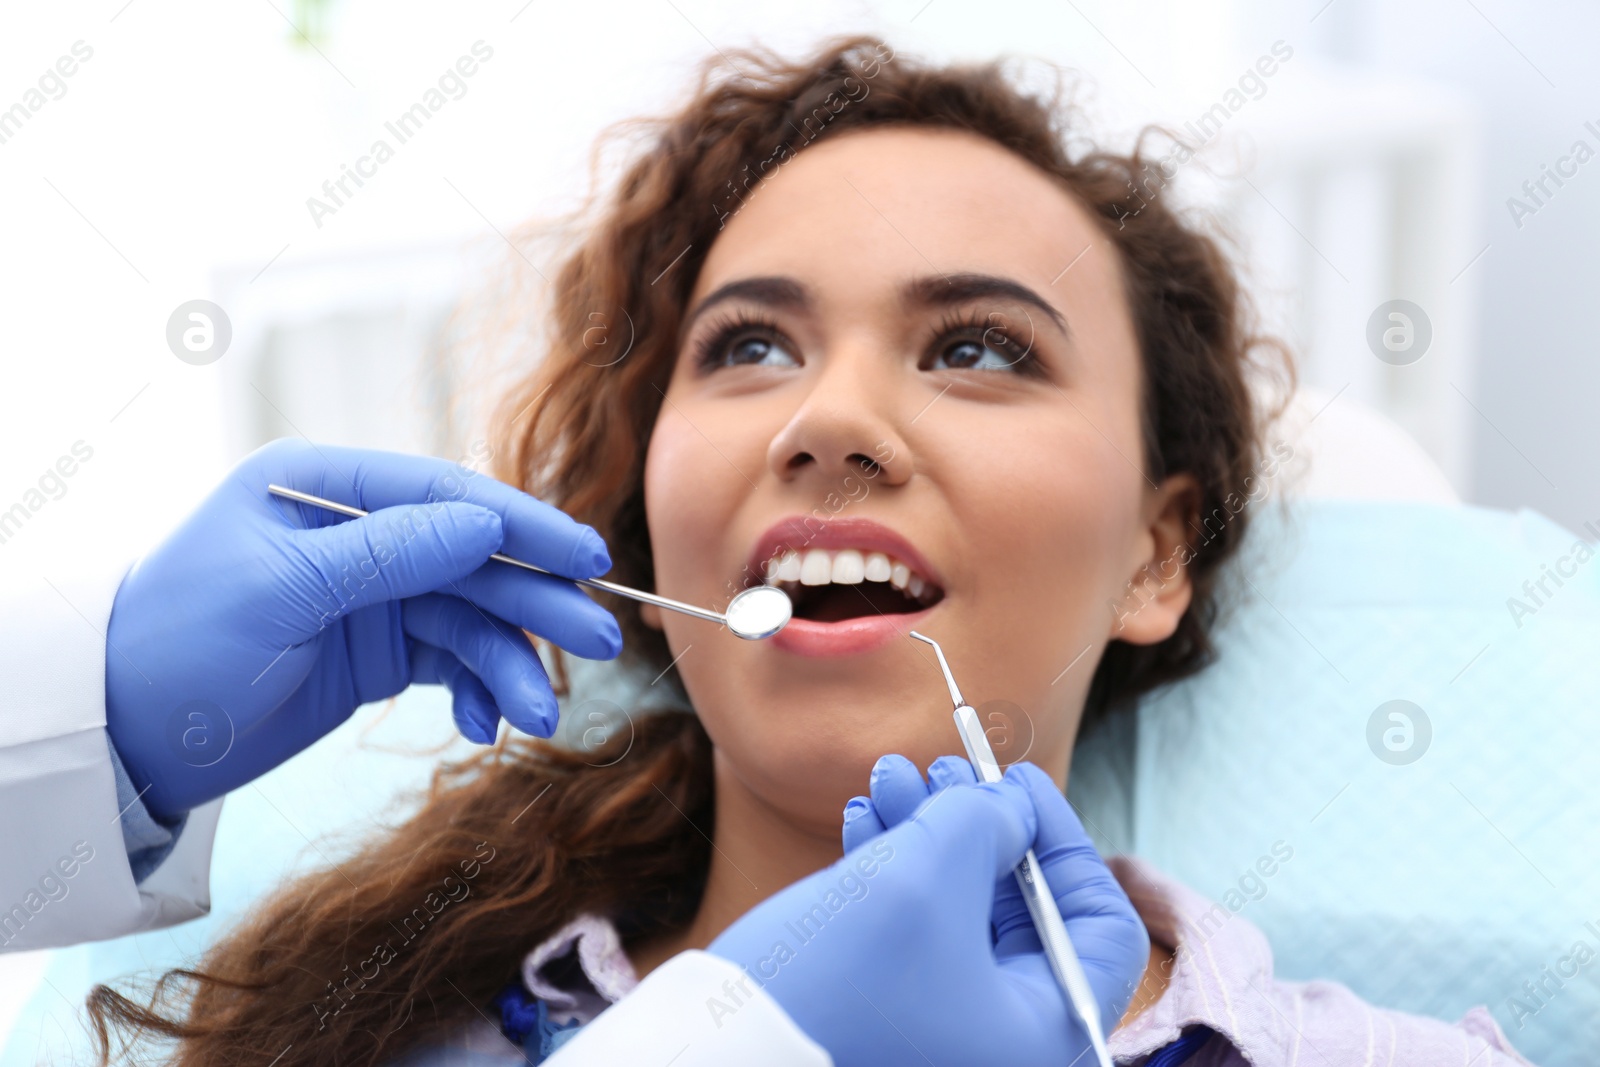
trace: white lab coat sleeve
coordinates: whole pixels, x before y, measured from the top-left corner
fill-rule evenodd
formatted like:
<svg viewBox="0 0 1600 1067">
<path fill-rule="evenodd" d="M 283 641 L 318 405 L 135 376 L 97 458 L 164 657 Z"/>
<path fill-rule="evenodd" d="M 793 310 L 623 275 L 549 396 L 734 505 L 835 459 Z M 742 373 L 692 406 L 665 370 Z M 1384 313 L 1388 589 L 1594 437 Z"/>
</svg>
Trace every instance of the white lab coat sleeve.
<svg viewBox="0 0 1600 1067">
<path fill-rule="evenodd" d="M 599 1015 L 545 1062 L 552 1067 L 635 1067 L 640 1064 L 671 1063 L 673 1067 L 741 1067 L 752 1063 L 770 1067 L 833 1067 L 830 1054 L 808 1036 L 739 966 L 702 950 L 678 954 L 648 975 L 633 991 Z"/>
<path fill-rule="evenodd" d="M 40 574 L 25 565 L 8 568 L 0 588 L 0 813 L 0 951 L 35 949 L 105 939 L 185 921 L 208 913 L 210 850 L 221 801 L 191 811 L 171 852 L 142 883 L 136 882 L 123 833 L 112 754 L 105 728 L 105 635 L 113 600 L 126 568 L 72 576 Z"/>
</svg>

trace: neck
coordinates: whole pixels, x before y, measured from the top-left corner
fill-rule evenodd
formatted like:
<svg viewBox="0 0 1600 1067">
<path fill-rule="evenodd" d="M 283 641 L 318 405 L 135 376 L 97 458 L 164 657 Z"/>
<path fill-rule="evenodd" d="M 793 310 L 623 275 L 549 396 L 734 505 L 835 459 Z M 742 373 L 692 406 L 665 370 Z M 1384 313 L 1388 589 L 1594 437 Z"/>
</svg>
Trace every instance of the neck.
<svg viewBox="0 0 1600 1067">
<path fill-rule="evenodd" d="M 705 949 L 719 934 L 748 911 L 778 891 L 837 860 L 843 853 L 838 828 L 827 834 L 798 824 L 792 814 L 777 810 L 746 788 L 718 753 L 715 758 L 716 808 L 712 853 L 706 888 L 696 917 L 685 930 L 641 945 L 629 952 L 631 960 L 640 979 L 674 955 L 689 949 Z"/>
<path fill-rule="evenodd" d="M 708 947 L 717 936 L 752 908 L 780 890 L 831 863 L 842 855 L 842 844 L 837 832 L 825 834 L 799 827 L 793 817 L 770 806 L 746 788 L 718 753 L 714 762 L 717 799 L 712 853 L 706 889 L 695 918 L 685 930 L 634 947 L 628 955 L 640 979 L 680 952 Z M 1147 966 L 1135 995 L 1117 1026 L 1126 1025 L 1163 996 L 1173 969 L 1173 950 L 1152 940 Z"/>
</svg>

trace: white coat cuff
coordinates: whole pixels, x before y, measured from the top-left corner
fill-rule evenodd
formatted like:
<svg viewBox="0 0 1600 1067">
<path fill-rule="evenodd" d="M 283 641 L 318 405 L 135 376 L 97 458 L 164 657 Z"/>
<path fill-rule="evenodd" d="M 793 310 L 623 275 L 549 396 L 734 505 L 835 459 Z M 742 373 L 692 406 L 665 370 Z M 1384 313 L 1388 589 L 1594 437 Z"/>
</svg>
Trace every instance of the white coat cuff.
<svg viewBox="0 0 1600 1067">
<path fill-rule="evenodd" d="M 158 820 L 147 808 L 120 758 L 115 746 L 108 737 L 110 753 L 125 849 L 136 882 L 141 882 L 164 861 L 174 848 L 187 820 L 187 812 L 170 821 Z"/>
<path fill-rule="evenodd" d="M 0 600 L 0 684 L 5 688 L 0 713 L 0 812 L 0 830 L 0 951 L 52 947 L 118 936 L 194 918 L 209 911 L 208 869 L 219 801 L 191 811 L 182 834 L 163 863 L 140 884 L 136 882 L 123 834 L 112 756 L 105 728 L 105 634 L 115 595 L 126 569 L 45 578 L 20 566 L 7 573 Z"/>
</svg>

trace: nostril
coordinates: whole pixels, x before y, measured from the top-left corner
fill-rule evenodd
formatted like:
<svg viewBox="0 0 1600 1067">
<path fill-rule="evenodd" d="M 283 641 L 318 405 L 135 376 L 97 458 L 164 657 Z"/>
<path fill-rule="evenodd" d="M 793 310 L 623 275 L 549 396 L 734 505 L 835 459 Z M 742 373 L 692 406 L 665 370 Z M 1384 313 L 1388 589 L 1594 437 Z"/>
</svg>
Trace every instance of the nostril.
<svg viewBox="0 0 1600 1067">
<path fill-rule="evenodd" d="M 875 478 L 881 469 L 880 464 L 875 460 L 861 453 L 856 453 L 849 456 L 849 462 L 858 466 L 865 478 Z"/>
<path fill-rule="evenodd" d="M 787 464 L 787 468 L 791 471 L 797 470 L 809 463 L 815 462 L 815 458 L 810 453 L 804 452 L 798 452 L 790 458 Z"/>
</svg>

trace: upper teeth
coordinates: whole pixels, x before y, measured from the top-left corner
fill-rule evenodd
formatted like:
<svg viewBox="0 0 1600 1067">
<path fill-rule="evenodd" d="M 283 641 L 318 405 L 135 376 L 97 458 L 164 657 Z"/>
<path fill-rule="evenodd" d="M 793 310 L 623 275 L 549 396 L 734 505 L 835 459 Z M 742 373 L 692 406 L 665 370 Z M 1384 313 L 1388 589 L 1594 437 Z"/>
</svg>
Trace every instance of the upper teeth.
<svg viewBox="0 0 1600 1067">
<path fill-rule="evenodd" d="M 917 598 L 933 586 L 904 563 L 880 551 L 808 549 L 802 552 L 789 550 L 769 560 L 766 566 L 767 584 L 794 583 L 809 586 L 832 584 L 858 584 L 864 581 L 887 582 Z"/>
</svg>

